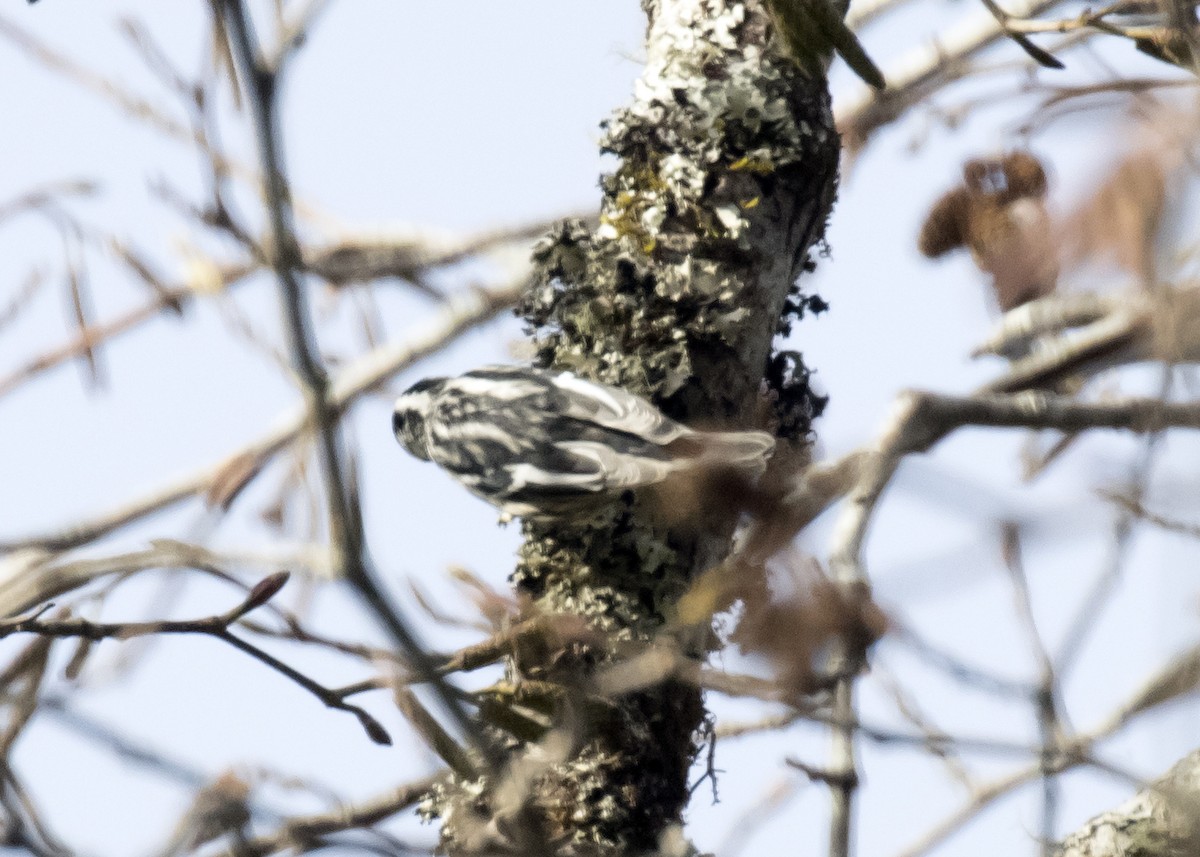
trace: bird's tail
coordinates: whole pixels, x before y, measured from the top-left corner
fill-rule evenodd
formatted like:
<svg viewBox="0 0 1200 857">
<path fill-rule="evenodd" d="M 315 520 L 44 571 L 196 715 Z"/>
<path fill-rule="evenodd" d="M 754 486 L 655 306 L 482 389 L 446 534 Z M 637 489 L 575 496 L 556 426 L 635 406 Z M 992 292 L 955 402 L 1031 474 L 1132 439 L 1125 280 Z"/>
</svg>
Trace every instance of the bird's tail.
<svg viewBox="0 0 1200 857">
<path fill-rule="evenodd" d="M 756 478 L 762 475 L 775 448 L 775 438 L 766 432 L 756 431 L 733 431 L 729 432 L 697 432 L 691 439 L 699 443 L 698 458 L 703 465 L 718 468 L 727 467 L 751 478 Z"/>
</svg>

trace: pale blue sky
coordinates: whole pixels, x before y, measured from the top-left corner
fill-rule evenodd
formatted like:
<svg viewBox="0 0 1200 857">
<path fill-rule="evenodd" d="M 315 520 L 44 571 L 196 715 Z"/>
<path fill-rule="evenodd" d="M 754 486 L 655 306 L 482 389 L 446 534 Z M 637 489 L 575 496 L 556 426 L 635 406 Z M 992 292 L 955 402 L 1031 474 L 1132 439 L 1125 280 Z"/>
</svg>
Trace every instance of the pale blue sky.
<svg viewBox="0 0 1200 857">
<path fill-rule="evenodd" d="M 340 0 L 320 23 L 287 83 L 283 109 L 288 165 L 298 198 L 322 213 L 323 236 L 413 225 L 467 231 L 595 208 L 598 123 L 627 97 L 637 72 L 643 22 L 636 2 L 429 3 Z M 0 539 L 100 510 L 236 448 L 297 398 L 271 361 L 227 332 L 219 300 L 204 298 L 183 322 L 162 318 L 103 351 L 108 391 L 85 391 L 78 366 L 66 366 L 0 401 Z M 879 135 L 846 176 L 829 237 L 834 252 L 813 281 L 833 311 L 797 326 L 793 346 L 802 349 L 833 402 L 818 427 L 822 449 L 835 455 L 867 441 L 905 386 L 965 392 L 998 368 L 965 358 L 990 322 L 978 275 L 965 258 L 932 266 L 915 256 L 914 238 L 926 205 L 956 177 L 961 158 L 1012 143 L 1005 131 L 1024 116 L 1010 108 L 990 110 L 957 132 L 934 129 L 922 149 L 911 150 L 928 117 L 915 117 Z M 1125 438 L 1090 438 L 1032 489 L 1016 487 L 1017 436 L 971 432 L 906 468 L 877 525 L 868 555 L 883 606 L 897 608 L 930 638 L 975 661 L 1027 679 L 1035 675 L 997 556 L 993 510 L 1047 513 L 1026 554 L 1040 619 L 1054 635 L 1105 555 L 1108 513 L 1088 490 L 1120 476 L 1137 447 Z M 397 738 L 390 751 L 368 743 L 356 725 L 212 640 L 157 643 L 126 681 L 105 682 L 119 646 L 105 643 L 79 707 L 212 774 L 229 764 L 261 765 L 331 786 L 348 798 L 363 798 L 433 764 L 380 693 L 365 701 Z M 153 185 L 164 182 L 193 196 L 203 189 L 198 164 L 186 149 L 120 117 L 106 104 L 28 61 L 1 38 L 0 204 L 34 185 L 69 178 L 96 178 L 102 194 L 70 206 L 86 221 L 134 240 L 167 270 L 179 272 L 193 229 L 154 200 Z M 360 403 L 347 423 L 362 454 L 368 535 L 379 566 L 411 613 L 416 611 L 403 580 L 417 580 L 445 604 L 460 596 L 442 580 L 447 564 L 463 565 L 499 585 L 511 568 L 517 530 L 495 528 L 495 513 L 435 470 L 401 454 L 390 437 L 386 397 Z M 76 739 L 45 715 L 24 736 L 15 759 L 55 827 L 87 855 L 139 856 L 161 841 L 188 798 Z M 1094 724 L 1167 652 L 1196 636 L 1195 544 L 1143 533 L 1122 597 L 1066 691 L 1081 728 Z M 182 118 L 170 96 L 152 81 L 113 25 L 123 15 L 141 20 L 184 70 L 194 70 L 203 46 L 204 3 L 42 1 L 34 7 L 11 3 L 5 17 Z M 868 747 L 859 829 L 861 857 L 894 854 L 962 800 L 939 766 L 908 750 Z M 800 726 L 784 735 L 719 745 L 721 804 L 700 789 L 689 813 L 690 832 L 702 849 L 714 849 L 772 784 L 799 782 L 780 762 L 789 753 L 819 765 L 826 748 L 820 729 Z M 885 643 L 879 658 L 901 672 L 920 706 L 948 730 L 1029 740 L 1035 728 L 1027 711 L 962 691 Z M 748 848 L 811 857 L 824 854 L 826 797 L 819 787 L 800 785 L 800 796 L 758 827 Z M 56 271 L 62 246 L 44 220 L 29 215 L 0 224 L 0 304 L 34 265 Z M 1095 118 L 1061 122 L 1040 145 L 1062 187 L 1080 187 L 1117 132 Z M 1032 794 L 1023 792 L 940 853 L 1031 854 L 1038 819 Z M 1105 752 L 1114 761 L 1150 775 L 1188 748 L 1195 705 L 1161 715 Z M 54 282 L 20 322 L 0 332 L 0 372 L 63 339 L 70 329 L 63 289 Z M 506 359 L 520 326 L 506 317 L 396 382 Z M 97 318 L 110 317 L 146 299 L 143 289 L 95 253 L 90 285 Z M 1173 435 L 1160 496 L 1195 516 L 1195 442 Z M 251 520 L 281 478 L 278 466 L 244 497 L 216 535 L 218 544 L 245 546 L 265 537 Z M 1127 792 L 1107 779 L 1070 777 L 1064 794 L 1063 830 Z M 361 347 L 350 304 L 316 294 L 323 344 L 344 356 Z M 342 592 L 327 588 L 318 597 L 314 622 L 346 637 L 379 637 Z M 417 328 L 436 306 L 387 284 L 378 290 L 389 337 Z M 882 61 L 964 11 L 954 3 L 905 20 L 878 42 Z M 200 514 L 189 506 L 132 528 L 112 543 L 134 545 L 156 536 L 199 537 Z M 257 329 L 275 338 L 276 303 L 270 282 L 239 288 L 233 300 Z M 202 581 L 189 586 L 172 612 L 192 616 L 229 606 L 230 591 Z M 332 685 L 356 679 L 345 661 L 285 649 L 284 654 Z M 140 615 L 157 590 L 132 587 L 111 606 L 110 618 Z M 893 724 L 896 718 L 869 681 L 864 692 L 869 717 Z M 225 124 L 226 146 L 249 161 L 251 152 L 241 126 Z M 827 520 L 803 539 L 819 555 L 827 544 Z M 753 707 L 714 699 L 718 713 L 751 717 Z M 275 795 L 277 805 L 311 811 L 314 800 Z M 426 627 L 439 649 L 468 639 Z M 1094 66 L 1082 61 L 1070 73 L 1085 79 Z M 858 85 L 838 72 L 837 88 Z M 985 759 L 980 771 L 1009 766 Z"/>
</svg>

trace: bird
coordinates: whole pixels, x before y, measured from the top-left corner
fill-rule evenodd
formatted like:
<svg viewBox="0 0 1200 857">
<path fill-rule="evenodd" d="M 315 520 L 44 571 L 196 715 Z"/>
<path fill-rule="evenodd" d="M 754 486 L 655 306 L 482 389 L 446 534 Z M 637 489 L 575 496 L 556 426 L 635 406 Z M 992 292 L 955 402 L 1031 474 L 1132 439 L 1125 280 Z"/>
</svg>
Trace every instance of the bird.
<svg viewBox="0 0 1200 857">
<path fill-rule="evenodd" d="M 727 473 L 751 482 L 762 475 L 776 444 L 773 435 L 757 430 L 714 432 L 694 430 L 668 417 L 649 401 L 618 387 L 587 380 L 573 373 L 529 366 L 486 366 L 453 378 L 431 377 L 415 383 L 396 399 L 392 430 L 399 443 L 415 457 L 438 464 L 467 489 L 500 509 L 506 519 L 551 520 L 587 514 L 631 491 L 661 485 L 677 474 Z"/>
<path fill-rule="evenodd" d="M 827 0 L 767 0 L 766 5 L 777 35 L 785 49 L 784 53 L 811 78 L 823 79 L 832 53 L 836 51 L 858 77 L 875 89 L 882 90 L 887 86 L 883 75 L 867 53 L 852 30 L 844 23 L 845 4 Z"/>
</svg>

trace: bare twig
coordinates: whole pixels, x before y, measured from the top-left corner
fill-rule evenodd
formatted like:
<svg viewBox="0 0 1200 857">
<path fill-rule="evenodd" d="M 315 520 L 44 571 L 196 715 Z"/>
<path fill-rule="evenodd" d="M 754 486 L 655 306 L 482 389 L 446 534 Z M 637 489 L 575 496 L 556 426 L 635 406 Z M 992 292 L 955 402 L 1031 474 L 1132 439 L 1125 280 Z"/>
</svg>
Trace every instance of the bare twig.
<svg viewBox="0 0 1200 857">
<path fill-rule="evenodd" d="M 216 551 L 183 542 L 163 539 L 154 541 L 148 548 L 102 556 L 75 557 L 32 548 L 14 552 L 0 559 L 0 616 L 13 616 L 43 602 L 79 588 L 109 574 L 126 574 L 160 568 L 244 569 L 261 572 L 281 568 L 302 569 L 319 576 L 331 577 L 332 565 L 327 549 L 310 546 L 298 546 L 259 552 Z"/>
<path fill-rule="evenodd" d="M 0 308 L 0 332 L 7 326 L 15 321 L 47 281 L 43 272 L 35 269 L 30 272 L 23 283 L 16 291 Z"/>
<path fill-rule="evenodd" d="M 984 12 L 960 21 L 958 25 L 944 30 L 933 44 L 919 46 L 883 71 L 889 87 L 878 94 L 864 89 L 855 96 L 842 101 L 835 113 L 836 123 L 851 140 L 851 146 L 860 147 L 871 133 L 895 119 L 924 96 L 943 79 L 952 79 L 961 74 L 969 59 L 994 43 L 1008 36 L 1005 26 L 988 13 Z M 1031 18 L 1041 15 L 1060 4 L 1063 0 L 1022 0 L 1010 5 L 1010 15 L 1019 18 Z"/>
<path fill-rule="evenodd" d="M 127 736 L 79 711 L 70 706 L 66 698 L 55 695 L 43 695 L 38 702 L 40 710 L 65 727 L 107 749 L 123 762 L 146 769 L 193 789 L 200 789 L 209 779 L 201 770 L 136 743 Z"/>
<path fill-rule="evenodd" d="M 68 848 L 52 833 L 42 817 L 42 813 L 18 777 L 14 769 L 7 765 L 0 776 L 0 805 L 7 816 L 4 820 L 5 845 L 20 847 L 34 857 L 74 857 L 75 852 Z"/>
<path fill-rule="evenodd" d="M 62 197 L 81 196 L 89 196 L 95 193 L 97 188 L 93 182 L 80 180 L 51 183 L 25 192 L 15 198 L 0 204 L 0 221 L 28 211 L 42 210 L 57 203 Z M 4 21 L 0 19 L 0 31 Z"/>
<path fill-rule="evenodd" d="M 1139 500 L 1126 493 L 1108 490 L 1100 490 L 1099 495 L 1112 502 L 1133 516 L 1163 530 L 1180 534 L 1193 538 L 1200 539 L 1200 524 L 1170 518 L 1151 511 Z"/>
<path fill-rule="evenodd" d="M 411 338 L 384 346 L 361 357 L 336 376 L 331 385 L 331 398 L 340 410 L 345 410 L 359 397 L 425 356 L 445 346 L 447 342 L 489 320 L 511 305 L 523 291 L 526 281 L 523 277 L 510 282 L 466 292 L 451 298 L 432 320 L 416 330 Z M 218 461 L 204 466 L 157 489 L 98 516 L 78 522 L 61 530 L 33 536 L 0 541 L 0 551 L 14 551 L 20 548 L 62 549 L 82 545 L 189 498 L 205 494 L 224 473 L 231 462 L 242 457 L 264 462 L 284 449 L 301 435 L 306 425 L 306 411 L 302 408 L 293 408 L 277 417 L 274 427 L 257 439 Z"/>
<path fill-rule="evenodd" d="M 45 638 L 77 638 L 95 641 L 106 639 L 124 640 L 150 635 L 195 634 L 212 636 L 240 650 L 289 679 L 316 697 L 328 707 L 349 712 L 357 718 L 370 738 L 377 743 L 391 744 L 390 738 L 382 726 L 367 712 L 264 651 L 233 634 L 229 628 L 250 612 L 266 604 L 285 584 L 289 575 L 284 571 L 265 578 L 256 585 L 242 602 L 224 613 L 200 619 L 188 620 L 161 620 L 142 622 L 96 622 L 81 618 L 41 619 L 43 611 L 0 621 L 0 639 L 19 633 L 33 633 Z"/>
<path fill-rule="evenodd" d="M 94 345 L 109 341 L 157 317 L 166 309 L 178 312 L 181 307 L 197 294 L 191 284 L 162 290 L 155 299 L 108 321 L 95 323 L 79 331 L 74 338 L 31 359 L 21 366 L 0 378 L 0 398 L 18 387 L 65 362 L 82 354 Z M 225 285 L 239 280 L 250 273 L 250 269 L 240 268 L 220 274 L 221 280 Z"/>
<path fill-rule="evenodd" d="M 1060 646 L 1056 660 L 1059 675 L 1065 675 L 1076 663 L 1090 634 L 1097 625 L 1096 618 L 1116 591 L 1131 549 L 1137 517 L 1125 509 L 1119 511 L 1113 526 L 1113 534 L 1108 556 L 1095 581 L 1069 625 Z M 1161 429 L 1148 432 L 1140 458 L 1130 471 L 1128 493 L 1137 503 L 1144 496 L 1160 449 L 1163 434 Z M 1170 365 L 1164 365 L 1159 386 L 1160 407 L 1169 407 L 1165 400 L 1171 385 L 1172 370 Z"/>
<path fill-rule="evenodd" d="M 1028 391 L 1009 395 L 984 394 L 959 398 L 912 391 L 901 396 L 857 487 L 851 493 L 835 530 L 831 564 L 836 570 L 840 564 L 861 565 L 862 546 L 873 511 L 901 461 L 908 454 L 927 451 L 962 426 L 1080 431 L 1090 429 L 1114 429 L 1146 434 L 1169 428 L 1200 428 L 1200 403 L 1168 403 L 1158 399 L 1144 398 L 1098 403 L 1081 402 L 1041 392 Z"/>
<path fill-rule="evenodd" d="M 453 693 L 377 581 L 365 544 L 361 511 L 356 494 L 352 494 L 339 429 L 340 409 L 315 340 L 305 294 L 298 276 L 303 258 L 294 236 L 292 203 L 279 141 L 276 96 L 280 70 L 271 68 L 264 62 L 242 0 L 220 0 L 221 13 L 227 27 L 230 46 L 244 83 L 249 109 L 253 121 L 270 227 L 266 244 L 279 284 L 289 351 L 306 399 L 307 419 L 315 433 L 329 516 L 330 539 L 339 554 L 342 574 L 400 646 L 417 674 L 430 683 L 448 713 L 493 767 L 497 760 L 490 744 Z"/>
<path fill-rule="evenodd" d="M 936 647 L 918 635 L 910 626 L 899 619 L 895 607 L 889 607 L 888 641 L 892 644 L 903 644 L 928 665 L 939 670 L 954 680 L 970 687 L 1008 698 L 1028 699 L 1037 691 L 1033 683 L 1011 680 L 991 673 L 966 662 L 955 654 Z"/>
<path fill-rule="evenodd" d="M 399 277 L 419 283 L 428 272 L 505 245 L 526 241 L 545 232 L 553 220 L 539 220 L 505 229 L 458 237 L 441 236 L 421 230 L 383 240 L 348 238 L 304 250 L 303 269 L 335 284 Z M 168 310 L 178 313 L 195 298 L 239 284 L 262 267 L 258 262 L 204 265 L 202 273 L 179 285 L 171 285 L 152 275 L 143 262 L 120 243 L 113 241 L 110 246 L 138 277 L 155 291 L 156 299 L 112 319 L 94 323 L 69 340 L 30 359 L 16 369 L 0 377 L 0 397 L 83 353 L 86 348 L 106 342 L 137 328 Z M 454 297 L 445 302 L 454 305 Z"/>
<path fill-rule="evenodd" d="M 1055 838 L 1059 800 L 1057 775 L 1053 768 L 1061 731 L 1058 713 L 1058 681 L 1054 663 L 1045 645 L 1037 624 L 1021 550 L 1020 530 L 1015 524 L 1006 524 L 1003 529 L 1003 554 L 1014 592 L 1018 616 L 1024 628 L 1039 669 L 1040 678 L 1037 690 L 1033 696 L 1042 747 L 1042 819 L 1040 841 L 1043 857 L 1049 857 Z"/>
<path fill-rule="evenodd" d="M 1086 733 L 1058 743 L 1050 759 L 1043 754 L 1037 763 L 999 778 L 976 790 L 967 802 L 920 838 L 917 842 L 900 852 L 896 857 L 922 857 L 977 817 L 997 800 L 1018 788 L 1047 776 L 1055 776 L 1084 764 L 1126 780 L 1138 781 L 1127 773 L 1094 757 L 1092 748 L 1140 716 L 1185 693 L 1193 691 L 1200 680 L 1200 654 L 1190 650 L 1173 659 L 1144 686 L 1135 691 L 1128 700 L 1114 709 L 1098 726 Z"/>
<path fill-rule="evenodd" d="M 229 850 L 220 852 L 214 857 L 264 857 L 289 849 L 302 853 L 315 847 L 328 835 L 344 831 L 371 827 L 411 807 L 424 796 L 437 781 L 439 774 L 398 787 L 367 801 L 326 812 L 286 820 L 276 832 L 247 839 Z"/>
</svg>

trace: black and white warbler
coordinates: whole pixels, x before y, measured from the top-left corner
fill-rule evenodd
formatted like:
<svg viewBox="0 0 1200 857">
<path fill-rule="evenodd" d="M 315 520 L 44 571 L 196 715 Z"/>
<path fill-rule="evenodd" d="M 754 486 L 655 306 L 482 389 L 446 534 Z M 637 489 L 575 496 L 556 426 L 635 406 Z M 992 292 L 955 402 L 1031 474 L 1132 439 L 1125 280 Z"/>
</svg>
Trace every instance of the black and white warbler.
<svg viewBox="0 0 1200 857">
<path fill-rule="evenodd" d="M 710 469 L 731 471 L 748 480 L 761 476 L 775 445 L 773 436 L 761 431 L 708 432 L 693 430 L 667 417 L 651 403 L 619 388 L 588 381 L 568 372 L 491 365 L 454 378 L 428 378 L 413 385 L 396 401 L 392 426 L 397 439 L 412 455 L 438 464 L 472 492 L 500 508 L 506 515 L 548 520 L 593 509 L 620 496 L 624 491 L 660 484 L 675 474 Z"/>
</svg>

